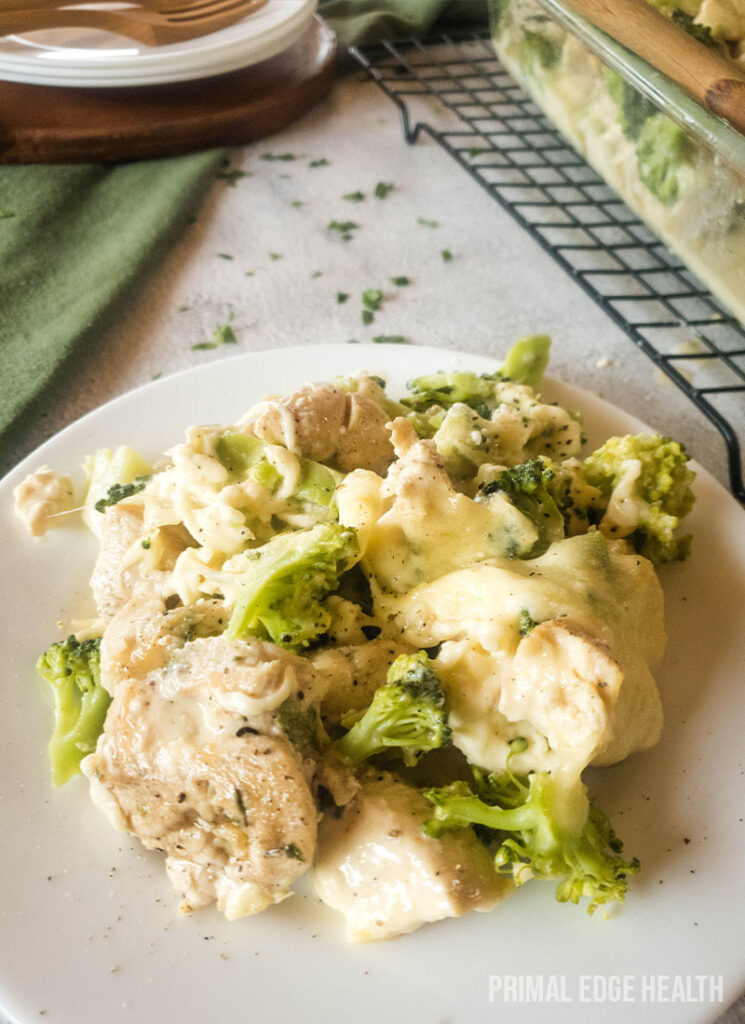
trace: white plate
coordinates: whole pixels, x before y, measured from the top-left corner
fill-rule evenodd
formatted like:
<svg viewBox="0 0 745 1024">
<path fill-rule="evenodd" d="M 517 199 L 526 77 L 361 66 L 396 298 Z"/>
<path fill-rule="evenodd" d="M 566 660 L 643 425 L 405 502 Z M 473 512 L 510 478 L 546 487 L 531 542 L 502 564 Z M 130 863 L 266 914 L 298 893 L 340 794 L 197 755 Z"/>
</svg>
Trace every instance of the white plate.
<svg viewBox="0 0 745 1024">
<path fill-rule="evenodd" d="M 110 87 L 157 84 L 195 79 L 224 73 L 261 62 L 291 47 L 309 27 L 318 0 L 268 0 L 265 6 L 242 21 L 206 36 L 158 47 L 151 47 L 112 33 L 94 29 L 49 29 L 0 38 L 0 78 L 24 83 L 76 87 Z"/>
<path fill-rule="evenodd" d="M 697 479 L 697 505 L 689 520 L 696 538 L 691 561 L 661 570 L 667 597 L 668 652 L 660 678 L 667 724 L 659 747 L 614 768 L 593 772 L 590 785 L 643 865 L 624 908 L 609 920 L 554 901 L 552 885 L 531 882 L 494 912 L 430 926 L 394 942 L 362 947 L 344 945 L 342 918 L 301 894 L 259 916 L 228 924 L 210 909 L 179 920 L 161 858 L 115 832 L 89 802 L 82 778 L 53 793 L 49 786 L 46 748 L 51 726 L 51 695 L 32 669 L 36 655 L 60 635 L 54 623 L 84 611 L 94 542 L 82 529 L 69 528 L 33 542 L 11 515 L 11 488 L 43 462 L 67 471 L 98 447 L 129 442 L 151 457 L 178 440 L 187 423 L 232 421 L 262 394 L 365 367 L 388 377 L 392 391 L 401 392 L 408 376 L 455 366 L 492 371 L 490 360 L 429 348 L 357 345 L 286 349 L 212 363 L 159 381 L 112 402 L 61 432 L 0 483 L 0 586 L 5 634 L 0 702 L 0 847 L 0 1003 L 22 1024 L 96 1024 L 236 1022 L 378 1024 L 382 1017 L 409 1024 L 486 1024 L 493 1021 L 607 1024 L 700 1024 L 717 1018 L 722 1003 L 644 1003 L 650 976 L 722 975 L 725 1003 L 745 986 L 745 891 L 741 881 L 745 856 L 745 798 L 743 668 L 745 657 L 745 519 L 739 505 L 703 470 Z M 562 976 L 573 1005 L 489 1002 L 489 976 Z M 591 445 L 614 433 L 639 430 L 640 423 L 594 397 L 564 385 L 546 384 L 545 394 L 584 412 Z M 636 1003 L 580 1003 L 579 976 L 629 976 Z"/>
</svg>

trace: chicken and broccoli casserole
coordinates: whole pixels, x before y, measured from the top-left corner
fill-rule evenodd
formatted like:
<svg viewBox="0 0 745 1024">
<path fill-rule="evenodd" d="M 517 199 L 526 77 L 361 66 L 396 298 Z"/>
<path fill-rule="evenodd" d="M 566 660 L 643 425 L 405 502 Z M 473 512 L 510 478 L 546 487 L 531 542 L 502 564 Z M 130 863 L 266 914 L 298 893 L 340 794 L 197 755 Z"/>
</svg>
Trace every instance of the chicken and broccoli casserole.
<svg viewBox="0 0 745 1024">
<path fill-rule="evenodd" d="M 98 614 L 85 629 L 51 645 L 37 666 L 55 690 L 56 725 L 50 746 L 53 780 L 59 786 L 82 770 L 94 801 L 116 826 L 165 856 L 166 871 L 188 911 L 214 902 L 229 919 L 259 912 L 291 895 L 293 884 L 308 871 L 320 900 L 343 913 L 353 942 L 390 937 L 472 909 L 489 910 L 530 878 L 550 880 L 559 899 L 596 907 L 621 901 L 638 863 L 625 855 L 607 817 L 589 798 L 582 776 L 588 765 L 611 765 L 658 742 L 662 709 L 653 674 L 664 648 L 663 599 L 655 565 L 687 556 L 689 540 L 676 532 L 692 501 L 687 455 L 678 443 L 656 435 L 615 437 L 584 458 L 581 416 L 540 398 L 549 340 L 539 336 L 519 340 L 494 374 L 436 372 L 409 382 L 407 398 L 390 397 L 382 379 L 363 373 L 264 399 L 234 425 L 190 427 L 184 440 L 153 465 L 127 447 L 91 455 L 82 514 L 100 544 L 90 583 Z M 74 515 L 71 483 L 45 467 L 17 488 L 16 505 L 33 532 L 42 532 L 58 513 Z"/>
<path fill-rule="evenodd" d="M 499 59 L 568 140 L 619 195 L 661 237 L 741 321 L 745 323 L 745 183 L 687 129 L 675 122 L 626 80 L 605 65 L 534 0 L 490 0 L 494 45 Z M 716 50 L 741 69 L 745 63 L 745 4 L 740 0 L 649 0 L 650 4 L 703 44 Z M 598 190 L 590 187 L 585 198 L 598 199 Z M 600 208 L 593 219 L 605 217 Z"/>
</svg>

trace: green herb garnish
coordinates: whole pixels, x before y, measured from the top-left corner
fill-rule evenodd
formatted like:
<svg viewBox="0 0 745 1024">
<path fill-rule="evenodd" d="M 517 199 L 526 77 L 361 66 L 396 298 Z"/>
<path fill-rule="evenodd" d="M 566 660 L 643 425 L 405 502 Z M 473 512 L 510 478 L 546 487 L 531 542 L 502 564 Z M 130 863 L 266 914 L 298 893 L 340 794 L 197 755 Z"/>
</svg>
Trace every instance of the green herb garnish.
<svg viewBox="0 0 745 1024">
<path fill-rule="evenodd" d="M 230 187 L 235 187 L 238 181 L 244 177 L 249 176 L 249 172 L 243 171 L 237 168 L 227 170 L 217 173 L 217 179 L 226 181 L 227 185 Z"/>
<path fill-rule="evenodd" d="M 354 230 L 358 229 L 360 225 L 351 221 L 345 221 L 341 222 L 333 220 L 327 225 L 327 230 L 340 233 L 342 237 L 347 236 Z"/>
<path fill-rule="evenodd" d="M 410 343 L 406 337 L 399 335 L 378 335 L 371 339 L 373 344 L 406 344 Z"/>
<path fill-rule="evenodd" d="M 344 194 L 341 198 L 347 201 L 356 203 L 361 202 L 365 199 L 365 195 L 360 191 Z"/>
<path fill-rule="evenodd" d="M 348 293 L 341 292 L 337 292 L 336 298 L 337 304 L 345 304 L 349 297 Z"/>
<path fill-rule="evenodd" d="M 376 184 L 374 192 L 375 197 L 379 199 L 385 199 L 395 187 L 394 184 L 380 181 Z"/>
<path fill-rule="evenodd" d="M 106 508 L 112 506 L 129 497 L 142 491 L 150 480 L 152 475 L 147 475 L 135 477 L 134 481 L 124 484 L 116 483 L 109 488 L 106 497 L 99 499 L 94 506 L 95 510 L 100 513 L 104 513 Z"/>
<path fill-rule="evenodd" d="M 431 228 L 435 228 L 439 227 L 439 222 L 435 220 L 432 220 L 421 217 L 417 219 L 417 223 L 423 226 Z"/>
<path fill-rule="evenodd" d="M 362 294 L 362 304 L 368 309 L 374 311 L 378 311 L 383 298 L 383 294 L 382 290 L 373 288 L 365 290 Z"/>
<path fill-rule="evenodd" d="M 410 285 L 411 283 L 410 279 L 406 276 L 397 276 L 389 279 L 393 285 L 397 287 L 404 287 Z"/>
<path fill-rule="evenodd" d="M 225 323 L 217 326 L 211 340 L 199 343 L 192 346 L 192 350 L 213 350 L 225 344 L 237 344 L 237 339 L 231 325 L 235 314 L 231 311 Z"/>
<path fill-rule="evenodd" d="M 537 623 L 526 609 L 524 609 L 520 612 L 519 623 L 519 630 L 521 637 L 525 637 L 537 624 Z"/>
</svg>

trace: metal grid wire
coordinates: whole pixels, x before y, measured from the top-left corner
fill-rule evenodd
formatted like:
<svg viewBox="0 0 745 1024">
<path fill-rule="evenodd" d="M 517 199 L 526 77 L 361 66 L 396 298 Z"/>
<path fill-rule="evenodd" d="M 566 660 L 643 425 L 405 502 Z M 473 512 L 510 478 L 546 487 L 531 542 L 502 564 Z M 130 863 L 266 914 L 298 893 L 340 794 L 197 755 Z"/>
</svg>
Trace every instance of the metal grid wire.
<svg viewBox="0 0 745 1024">
<path fill-rule="evenodd" d="M 413 144 L 422 132 L 432 137 L 500 203 L 689 398 L 719 430 L 726 444 L 731 488 L 736 497 L 745 504 L 740 442 L 727 415 L 745 401 L 745 331 L 709 292 L 577 154 L 498 62 L 488 37 L 479 32 L 351 48 L 350 53 L 401 110 L 406 141 Z M 409 107 L 434 98 L 459 118 L 453 129 L 437 129 L 427 120 L 413 122 Z"/>
</svg>

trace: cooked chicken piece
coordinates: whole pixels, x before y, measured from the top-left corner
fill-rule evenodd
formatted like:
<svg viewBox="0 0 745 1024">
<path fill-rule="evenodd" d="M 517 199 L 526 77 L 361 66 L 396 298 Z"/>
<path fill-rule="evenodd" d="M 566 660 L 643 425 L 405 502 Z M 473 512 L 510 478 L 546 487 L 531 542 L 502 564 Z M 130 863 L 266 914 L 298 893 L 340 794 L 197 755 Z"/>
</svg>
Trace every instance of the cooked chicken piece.
<svg viewBox="0 0 745 1024">
<path fill-rule="evenodd" d="M 561 752 L 565 763 L 577 764 L 579 771 L 605 749 L 614 736 L 615 708 L 624 678 L 622 671 L 603 643 L 568 620 L 547 620 L 534 627 L 520 642 L 509 674 L 503 681 L 498 710 L 510 720 L 530 722 L 547 739 L 551 749 Z"/>
<path fill-rule="evenodd" d="M 350 766 L 343 763 L 334 755 L 332 749 L 328 747 L 316 764 L 313 779 L 314 788 L 317 793 L 320 786 L 329 793 L 336 807 L 345 807 L 359 792 L 360 784 L 354 771 Z"/>
<path fill-rule="evenodd" d="M 133 553 L 134 544 L 143 536 L 143 507 L 141 501 L 136 499 L 125 499 L 106 509 L 101 518 L 99 551 L 90 582 L 99 616 L 108 623 L 131 596 L 136 582 L 140 577 L 140 566 L 138 556 L 142 554 L 142 549 Z"/>
<path fill-rule="evenodd" d="M 192 605 L 168 608 L 163 598 L 145 583 L 139 582 L 135 587 L 132 597 L 122 607 L 107 626 L 101 641 L 101 676 L 103 685 L 112 693 L 122 681 L 128 681 L 132 676 L 141 677 L 148 672 L 165 665 L 175 650 L 196 637 L 212 636 L 223 632 L 227 619 L 223 602 L 212 598 L 201 600 Z"/>
<path fill-rule="evenodd" d="M 172 570 L 179 555 L 195 541 L 182 525 L 166 525 L 154 529 L 147 535 L 147 547 L 143 548 L 145 533 L 143 504 L 139 497 L 125 499 L 106 509 L 101 518 L 99 551 L 90 582 L 99 615 L 107 623 L 131 597 L 137 584 L 144 579 L 154 591 L 159 589 L 163 573 Z"/>
<path fill-rule="evenodd" d="M 13 492 L 15 511 L 32 537 L 42 535 L 58 521 L 55 517 L 73 508 L 74 502 L 73 484 L 70 476 L 61 475 L 46 466 L 42 466 L 16 486 Z"/>
<path fill-rule="evenodd" d="M 269 399 L 259 404 L 253 426 L 256 436 L 270 443 L 281 444 L 296 453 L 317 461 L 330 462 L 344 472 L 360 467 L 384 474 L 393 457 L 393 451 L 386 428 L 387 414 L 377 403 L 362 395 L 343 391 L 327 383 L 305 385 L 286 397 Z"/>
<path fill-rule="evenodd" d="M 215 901 L 229 919 L 256 912 L 289 896 L 291 883 L 308 869 L 315 849 L 317 810 L 297 752 L 282 736 L 272 715 L 286 699 L 312 688 L 312 671 L 302 659 L 260 641 L 230 642 L 220 636 L 184 642 L 183 637 L 165 646 L 160 665 L 144 658 L 120 678 L 96 752 L 85 761 L 84 771 L 91 780 L 92 798 L 148 848 L 166 852 L 168 876 L 183 893 L 187 910 Z"/>
<path fill-rule="evenodd" d="M 323 720 L 327 726 L 338 724 L 345 711 L 364 709 L 369 705 L 377 688 L 385 683 L 388 669 L 398 655 L 413 653 L 417 648 L 378 638 L 365 644 L 322 649 L 309 658 L 316 671 L 326 682 L 328 687 L 321 707 Z"/>
<path fill-rule="evenodd" d="M 384 592 L 401 594 L 460 567 L 490 558 L 529 550 L 539 535 L 531 522 L 500 493 L 478 502 L 455 490 L 432 440 L 416 440 L 412 425 L 397 418 L 391 426 L 398 457 L 384 480 L 368 472 L 358 471 L 349 474 L 337 491 L 340 522 L 357 530 L 363 557 L 363 567 Z"/>
<path fill-rule="evenodd" d="M 512 882 L 496 874 L 490 855 L 469 828 L 448 834 L 437 840 L 424 837 L 420 825 L 432 814 L 432 805 L 415 789 L 383 771 L 365 780 L 359 793 L 338 818 L 326 817 L 320 825 L 317 856 L 313 879 L 316 891 L 323 902 L 346 915 L 347 938 L 354 943 L 389 938 L 415 930 L 425 923 L 459 916 L 469 910 L 490 910 L 513 890 Z"/>
</svg>

